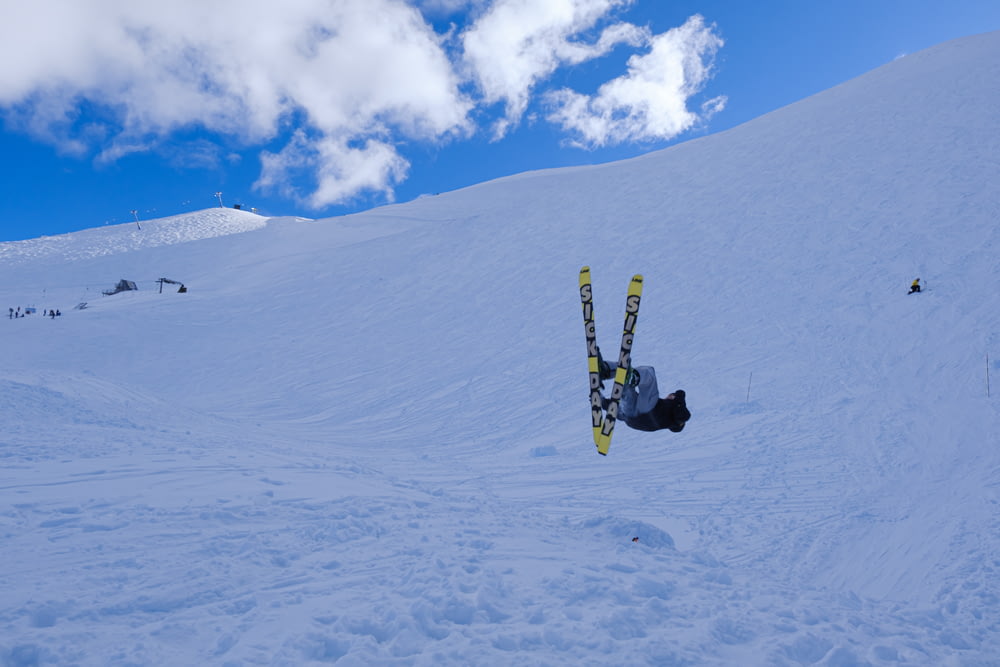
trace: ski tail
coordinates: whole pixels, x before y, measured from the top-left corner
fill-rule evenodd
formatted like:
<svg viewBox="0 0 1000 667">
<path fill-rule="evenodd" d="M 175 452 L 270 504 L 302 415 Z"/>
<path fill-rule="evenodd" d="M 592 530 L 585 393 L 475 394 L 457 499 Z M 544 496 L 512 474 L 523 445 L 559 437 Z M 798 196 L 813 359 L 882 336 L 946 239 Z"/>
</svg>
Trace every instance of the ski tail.
<svg viewBox="0 0 1000 667">
<path fill-rule="evenodd" d="M 599 445 L 602 431 L 603 414 L 600 372 L 593 307 L 591 275 L 589 266 L 585 266 L 580 270 L 579 287 L 582 306 L 587 348 L 589 377 L 591 416 L 594 441 L 595 445 Z"/>
<path fill-rule="evenodd" d="M 612 392 L 599 432 L 595 432 L 597 451 L 602 455 L 607 455 L 618 416 L 618 412 L 628 373 L 631 367 L 631 353 L 643 287 L 643 276 L 638 274 L 632 277 L 628 290 L 622 338 Z M 593 386 L 593 372 L 596 368 L 596 349 L 595 358 L 591 368 L 591 382 Z"/>
</svg>

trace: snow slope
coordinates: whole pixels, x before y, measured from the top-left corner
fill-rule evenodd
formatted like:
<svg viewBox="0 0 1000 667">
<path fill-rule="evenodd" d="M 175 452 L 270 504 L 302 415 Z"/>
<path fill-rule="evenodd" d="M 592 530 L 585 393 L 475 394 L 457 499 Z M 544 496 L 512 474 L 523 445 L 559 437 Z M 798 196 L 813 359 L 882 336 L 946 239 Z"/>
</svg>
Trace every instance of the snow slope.
<svg viewBox="0 0 1000 667">
<path fill-rule="evenodd" d="M 12 307 L 60 308 L 58 319 L 32 315 L 0 325 L 4 361 L 0 378 L 0 664 L 437 665 L 496 664 L 987 665 L 1000 655 L 998 383 L 987 397 L 987 370 L 1000 377 L 997 220 L 1000 215 L 1000 33 L 942 44 L 725 133 L 615 164 L 529 173 L 344 218 L 315 221 L 220 209 L 0 246 L 0 295 Z M 665 390 L 684 387 L 694 418 L 681 435 L 619 430 L 606 459 L 592 449 L 577 273 L 583 263 L 593 266 L 598 339 L 614 350 L 631 273 L 646 276 L 633 359 L 656 366 Z M 139 283 L 137 292 L 101 296 L 122 277 Z M 182 281 L 189 293 L 158 292 L 160 277 Z M 930 290 L 905 295 L 917 275 Z"/>
</svg>

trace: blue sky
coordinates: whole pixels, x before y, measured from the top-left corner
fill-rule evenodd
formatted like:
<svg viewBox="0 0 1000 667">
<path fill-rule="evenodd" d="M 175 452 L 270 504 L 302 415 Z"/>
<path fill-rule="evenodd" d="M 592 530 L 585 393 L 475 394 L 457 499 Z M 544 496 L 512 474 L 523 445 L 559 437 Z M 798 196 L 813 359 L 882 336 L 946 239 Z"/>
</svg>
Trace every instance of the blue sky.
<svg viewBox="0 0 1000 667">
<path fill-rule="evenodd" d="M 166 216 L 216 205 L 242 204 L 268 215 L 332 216 L 444 191 L 527 170 L 617 160 L 726 129 L 833 86 L 907 54 L 953 38 L 1000 29 L 1000 2 L 980 0 L 843 0 L 839 2 L 712 0 L 701 1 L 633 0 L 292 0 L 281 4 L 262 0 L 177 0 L 169 2 L 38 0 L 6 7 L 0 34 L 0 171 L 0 240 L 16 240 L 132 221 Z"/>
</svg>

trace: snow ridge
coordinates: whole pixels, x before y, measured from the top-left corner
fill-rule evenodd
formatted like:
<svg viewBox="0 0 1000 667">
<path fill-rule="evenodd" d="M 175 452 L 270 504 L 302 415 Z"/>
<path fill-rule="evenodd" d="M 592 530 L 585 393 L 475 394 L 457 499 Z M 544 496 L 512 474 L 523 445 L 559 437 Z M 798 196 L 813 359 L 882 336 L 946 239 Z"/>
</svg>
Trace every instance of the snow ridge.
<svg viewBox="0 0 1000 667">
<path fill-rule="evenodd" d="M 68 262 L 104 256 L 111 256 L 138 250 L 242 233 L 262 228 L 268 223 L 266 218 L 244 210 L 216 208 L 171 217 L 116 225 L 73 233 L 9 242 L 0 242 L 0 260 L 8 265 L 39 261 Z"/>
</svg>

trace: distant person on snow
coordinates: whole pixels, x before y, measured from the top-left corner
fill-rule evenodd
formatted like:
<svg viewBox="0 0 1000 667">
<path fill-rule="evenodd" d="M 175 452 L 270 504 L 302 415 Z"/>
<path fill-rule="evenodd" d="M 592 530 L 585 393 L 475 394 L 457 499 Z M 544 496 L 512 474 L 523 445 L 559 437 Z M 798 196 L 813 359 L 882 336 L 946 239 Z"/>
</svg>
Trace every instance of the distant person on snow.
<svg viewBox="0 0 1000 667">
<path fill-rule="evenodd" d="M 908 294 L 917 293 L 921 292 L 920 279 L 916 278 L 911 285 L 910 292 L 909 290 Z"/>
<path fill-rule="evenodd" d="M 679 389 L 660 399 L 654 368 L 649 365 L 629 369 L 623 394 L 621 399 L 617 418 L 633 429 L 650 432 L 665 429 L 675 432 L 681 432 L 692 414 L 687 410 L 685 390 Z M 601 382 L 614 376 L 616 367 L 603 360 L 598 349 L 600 376 Z M 603 398 L 605 410 L 610 400 Z"/>
</svg>

